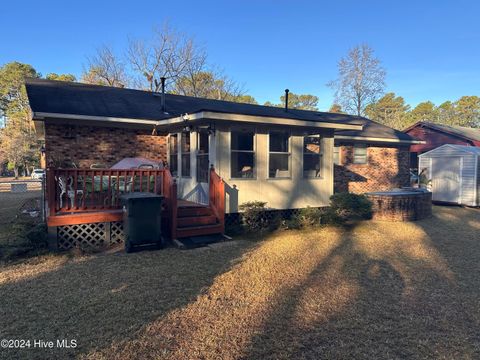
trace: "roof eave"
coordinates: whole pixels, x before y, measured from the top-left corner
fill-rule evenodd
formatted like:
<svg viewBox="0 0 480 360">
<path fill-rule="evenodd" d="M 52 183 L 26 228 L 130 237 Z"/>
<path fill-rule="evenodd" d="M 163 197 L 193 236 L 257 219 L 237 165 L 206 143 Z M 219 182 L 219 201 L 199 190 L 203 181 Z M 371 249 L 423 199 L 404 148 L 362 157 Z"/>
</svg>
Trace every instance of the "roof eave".
<svg viewBox="0 0 480 360">
<path fill-rule="evenodd" d="M 351 124 L 345 124 L 330 122 L 311 121 L 288 118 L 272 117 L 258 116 L 239 114 L 224 113 L 208 111 L 201 111 L 190 114 L 186 114 L 161 120 L 111 117 L 71 114 L 40 112 L 33 112 L 33 120 L 43 120 L 47 118 L 73 120 L 100 121 L 108 123 L 118 123 L 159 126 L 177 125 L 189 121 L 195 122 L 206 119 L 228 121 L 243 122 L 261 124 L 268 124 L 294 126 L 316 128 L 324 128 L 344 130 L 362 130 L 363 125 Z"/>
<path fill-rule="evenodd" d="M 407 144 L 411 144 L 409 145 L 418 144 L 425 144 L 426 142 L 427 141 L 419 140 L 404 140 L 396 138 L 391 138 L 371 137 L 357 136 L 339 135 L 335 135 L 334 139 L 345 140 L 365 141 L 372 142 L 386 143 Z"/>
<path fill-rule="evenodd" d="M 201 111 L 191 114 L 186 114 L 174 119 L 162 120 L 161 125 L 168 121 L 169 125 L 173 122 L 194 121 L 205 119 L 238 122 L 243 122 L 255 124 L 283 125 L 288 126 L 292 126 L 316 128 L 323 128 L 345 130 L 362 130 L 364 125 L 356 124 L 346 124 L 331 122 L 317 121 L 313 121 L 279 117 L 274 117 L 255 115 L 247 115 L 243 114 L 227 113 L 208 111 Z"/>
</svg>

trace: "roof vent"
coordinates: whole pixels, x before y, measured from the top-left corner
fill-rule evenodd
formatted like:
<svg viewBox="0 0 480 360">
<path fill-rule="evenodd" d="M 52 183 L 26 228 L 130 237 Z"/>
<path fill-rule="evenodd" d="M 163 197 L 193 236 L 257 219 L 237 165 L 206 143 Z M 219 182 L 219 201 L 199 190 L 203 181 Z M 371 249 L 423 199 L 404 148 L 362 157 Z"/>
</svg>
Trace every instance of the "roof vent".
<svg viewBox="0 0 480 360">
<path fill-rule="evenodd" d="M 288 103 L 289 89 L 285 89 L 285 112 L 288 112 Z"/>
<path fill-rule="evenodd" d="M 161 93 L 159 94 L 155 92 L 153 93 L 155 97 L 156 96 L 161 96 L 161 109 L 163 113 L 167 114 L 166 110 L 165 97 L 165 82 L 166 78 L 164 77 L 162 77 L 160 78 L 161 82 Z M 155 84 L 157 87 L 158 89 L 158 83 L 156 79 L 155 80 Z"/>
</svg>

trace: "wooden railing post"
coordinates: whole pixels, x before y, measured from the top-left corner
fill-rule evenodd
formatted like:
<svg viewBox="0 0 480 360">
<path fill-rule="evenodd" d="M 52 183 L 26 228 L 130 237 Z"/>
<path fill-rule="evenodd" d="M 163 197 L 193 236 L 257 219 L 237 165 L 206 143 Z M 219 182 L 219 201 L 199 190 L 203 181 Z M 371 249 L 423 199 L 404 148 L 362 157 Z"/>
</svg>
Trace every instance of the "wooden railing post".
<svg viewBox="0 0 480 360">
<path fill-rule="evenodd" d="M 174 240 L 176 239 L 177 221 L 177 213 L 178 209 L 177 202 L 177 184 L 175 179 L 174 178 L 171 187 L 171 209 L 170 213 L 171 215 L 171 239 Z"/>
<path fill-rule="evenodd" d="M 56 201 L 55 176 L 54 169 L 50 168 L 48 168 L 46 174 L 46 181 L 47 185 L 46 188 L 47 196 L 47 200 L 49 212 L 48 216 L 54 216 L 56 213 Z"/>
</svg>

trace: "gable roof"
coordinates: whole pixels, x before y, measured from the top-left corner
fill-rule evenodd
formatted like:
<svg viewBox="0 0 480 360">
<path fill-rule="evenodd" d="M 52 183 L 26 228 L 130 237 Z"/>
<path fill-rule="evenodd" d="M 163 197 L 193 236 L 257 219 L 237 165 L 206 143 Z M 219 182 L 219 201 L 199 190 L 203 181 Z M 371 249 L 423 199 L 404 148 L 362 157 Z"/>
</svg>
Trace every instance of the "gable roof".
<svg viewBox="0 0 480 360">
<path fill-rule="evenodd" d="M 460 126 L 454 125 L 448 125 L 440 124 L 424 121 L 420 121 L 411 126 L 404 130 L 406 132 L 414 128 L 419 126 L 424 127 L 428 127 L 435 130 L 451 134 L 469 140 L 480 141 L 480 129 Z"/>
<path fill-rule="evenodd" d="M 471 146 L 465 145 L 449 144 L 445 144 L 419 155 L 419 157 L 426 156 L 430 155 L 435 152 L 439 149 L 446 147 L 448 147 L 458 151 L 464 152 L 480 156 L 480 147 Z"/>
<path fill-rule="evenodd" d="M 423 143 L 423 141 L 419 141 L 407 134 L 401 131 L 392 128 L 387 126 L 365 118 L 361 118 L 360 120 L 363 126 L 362 130 L 335 130 L 335 139 L 353 139 L 358 138 L 371 139 L 371 141 L 381 141 L 381 139 L 385 139 L 387 142 L 395 141 L 409 143 Z"/>
<path fill-rule="evenodd" d="M 49 117 L 77 119 L 81 117 L 91 120 L 107 119 L 111 121 L 148 122 L 167 122 L 186 114 L 216 115 L 218 119 L 230 120 L 237 115 L 255 117 L 257 122 L 272 123 L 272 119 L 285 119 L 291 122 L 296 122 L 300 125 L 316 123 L 336 129 L 335 136 L 359 139 L 367 138 L 373 141 L 385 140 L 392 142 L 415 142 L 414 138 L 406 134 L 362 117 L 344 114 L 293 109 L 283 110 L 285 108 L 231 102 L 169 94 L 165 94 L 166 112 L 162 111 L 160 94 L 147 91 L 69 82 L 40 79 L 26 79 L 26 88 L 34 120 L 42 120 Z"/>
</svg>

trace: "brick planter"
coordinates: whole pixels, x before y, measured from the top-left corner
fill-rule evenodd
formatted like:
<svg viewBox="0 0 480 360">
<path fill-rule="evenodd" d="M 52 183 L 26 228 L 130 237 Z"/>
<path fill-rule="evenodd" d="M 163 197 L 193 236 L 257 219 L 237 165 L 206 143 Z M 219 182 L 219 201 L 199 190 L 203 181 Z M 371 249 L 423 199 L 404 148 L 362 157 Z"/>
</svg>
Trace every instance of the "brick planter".
<svg viewBox="0 0 480 360">
<path fill-rule="evenodd" d="M 373 220 L 400 221 L 415 221 L 430 217 L 432 214 L 432 196 L 431 192 L 410 190 L 398 190 L 400 191 L 380 192 L 369 193 L 365 194 L 372 203 L 373 215 Z"/>
</svg>

